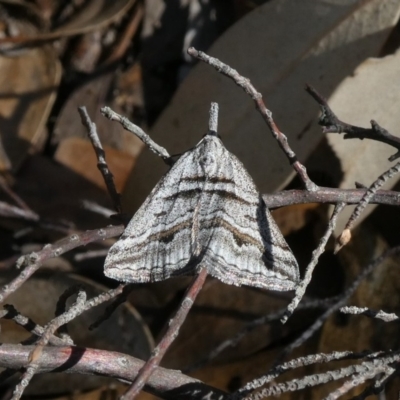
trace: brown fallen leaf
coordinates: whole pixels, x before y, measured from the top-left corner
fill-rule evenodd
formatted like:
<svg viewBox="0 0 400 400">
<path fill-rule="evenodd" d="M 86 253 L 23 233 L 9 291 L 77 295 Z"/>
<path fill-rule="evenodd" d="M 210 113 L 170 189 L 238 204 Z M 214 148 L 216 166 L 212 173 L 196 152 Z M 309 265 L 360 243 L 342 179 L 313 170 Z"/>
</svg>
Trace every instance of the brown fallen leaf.
<svg viewBox="0 0 400 400">
<path fill-rule="evenodd" d="M 56 160 L 76 173 L 87 179 L 101 188 L 106 191 L 107 190 L 102 176 L 97 167 L 97 159 L 91 143 L 87 140 L 76 137 L 71 137 L 64 139 L 58 147 L 54 157 Z M 106 154 L 107 163 L 113 175 L 117 191 L 121 193 L 124 187 L 130 171 L 134 164 L 134 158 L 128 153 L 114 149 L 109 146 L 103 146 Z"/>
<path fill-rule="evenodd" d="M 11 169 L 15 171 L 19 168 L 29 152 L 41 150 L 47 137 L 46 126 L 47 120 L 56 95 L 61 76 L 61 68 L 59 62 L 51 48 L 45 47 L 31 49 L 13 57 L 0 56 L 0 133 L 3 143 L 4 151 L 8 159 L 0 159 L 0 166 L 3 172 L 8 169 L 8 161 L 11 163 Z"/>
</svg>

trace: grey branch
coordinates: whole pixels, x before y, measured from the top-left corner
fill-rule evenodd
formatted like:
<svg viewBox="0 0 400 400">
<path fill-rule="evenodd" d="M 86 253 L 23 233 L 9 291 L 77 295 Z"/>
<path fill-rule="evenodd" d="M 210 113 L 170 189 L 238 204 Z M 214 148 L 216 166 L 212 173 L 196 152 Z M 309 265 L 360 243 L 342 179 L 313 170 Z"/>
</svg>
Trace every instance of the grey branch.
<svg viewBox="0 0 400 400">
<path fill-rule="evenodd" d="M 25 389 L 37 371 L 39 366 L 38 361 L 40 358 L 44 348 L 47 344 L 58 328 L 72 320 L 77 316 L 82 305 L 86 300 L 86 294 L 84 291 L 80 291 L 74 304 L 67 311 L 55 318 L 47 324 L 42 335 L 31 352 L 28 358 L 28 364 L 25 371 L 22 375 L 19 382 L 15 388 L 11 400 L 19 400 L 21 397 Z"/>
<path fill-rule="evenodd" d="M 312 182 L 308 175 L 304 166 L 298 161 L 294 152 L 291 148 L 285 135 L 279 129 L 272 117 L 272 112 L 266 108 L 266 106 L 262 99 L 262 95 L 254 88 L 249 79 L 242 76 L 236 70 L 225 64 L 216 58 L 210 56 L 203 52 L 199 51 L 192 47 L 190 47 L 187 51 L 190 55 L 208 64 L 216 69 L 217 71 L 230 78 L 248 94 L 254 101 L 258 110 L 269 128 L 273 136 L 276 140 L 302 181 L 306 189 L 310 191 L 314 191 L 318 190 L 318 186 Z"/>
<path fill-rule="evenodd" d="M 0 311 L 0 318 L 9 319 L 13 320 L 14 322 L 23 327 L 31 333 L 37 336 L 42 336 L 44 332 L 44 328 L 33 321 L 29 318 L 21 314 L 10 304 L 3 305 L 4 310 Z M 68 346 L 74 344 L 71 338 L 65 336 L 62 338 L 52 335 L 49 340 L 49 343 L 56 346 Z"/>
<path fill-rule="evenodd" d="M 296 308 L 303 297 L 306 289 L 311 280 L 313 272 L 318 262 L 319 258 L 324 251 L 328 240 L 332 233 L 336 225 L 337 219 L 339 214 L 346 204 L 340 202 L 335 208 L 330 220 L 328 226 L 324 235 L 321 239 L 317 249 L 313 251 L 311 260 L 306 269 L 305 276 L 296 289 L 295 296 L 287 308 L 287 311 L 280 321 L 284 324 L 292 314 Z"/>
<path fill-rule="evenodd" d="M 390 355 L 374 359 L 370 361 L 365 361 L 358 365 L 352 365 L 335 370 L 331 370 L 327 372 L 308 375 L 298 379 L 276 384 L 264 389 L 257 393 L 246 397 L 249 400 L 259 400 L 271 396 L 276 396 L 288 392 L 292 392 L 316 386 L 348 377 L 352 377 L 361 383 L 366 380 L 374 377 L 390 368 L 390 364 L 399 362 L 400 356 L 397 352 Z M 332 399 L 336 399 L 337 397 L 332 396 Z M 343 390 L 347 388 L 344 386 Z"/>
<path fill-rule="evenodd" d="M 351 238 L 351 230 L 354 225 L 356 221 L 360 216 L 362 212 L 370 202 L 372 198 L 380 187 L 381 187 L 390 179 L 395 175 L 400 172 L 400 161 L 392 167 L 377 178 L 377 179 L 368 189 L 365 193 L 357 206 L 354 210 L 349 219 L 342 234 L 339 236 L 335 250 L 335 252 L 339 251 L 342 247 L 348 243 Z"/>
<path fill-rule="evenodd" d="M 144 132 L 141 128 L 131 122 L 126 118 L 118 114 L 112 110 L 108 107 L 101 108 L 101 113 L 107 118 L 113 121 L 114 120 L 120 123 L 124 128 L 126 130 L 134 134 L 148 146 L 151 151 L 162 158 L 165 162 L 169 164 L 171 159 L 170 155 L 167 150 L 153 141 L 149 135 Z"/>
<path fill-rule="evenodd" d="M 295 340 L 286 347 L 279 357 L 276 364 L 280 363 L 286 355 L 291 353 L 294 349 L 300 346 L 317 332 L 321 327 L 328 317 L 345 305 L 363 280 L 385 260 L 390 257 L 400 254 L 400 246 L 397 246 L 386 251 L 367 265 L 353 282 L 340 297 L 338 301 L 331 306 L 304 332 Z M 262 382 L 263 378 L 262 376 L 249 383 L 245 386 L 251 385 L 255 389 L 257 387 L 257 382 Z"/>
<path fill-rule="evenodd" d="M 31 276 L 36 272 L 47 259 L 58 257 L 62 254 L 75 248 L 95 241 L 102 240 L 120 235 L 124 229 L 123 225 L 118 225 L 84 232 L 79 234 L 73 234 L 52 244 L 45 245 L 41 251 L 20 257 L 17 262 L 17 268 L 25 267 L 20 274 L 9 283 L 0 288 L 0 303 L 6 300 L 7 297 L 13 293 Z"/>
<path fill-rule="evenodd" d="M 323 128 L 323 133 L 344 133 L 344 139 L 369 139 L 385 143 L 396 148 L 398 151 L 388 159 L 392 161 L 400 157 L 400 138 L 391 134 L 385 129 L 380 126 L 376 121 L 371 120 L 371 128 L 368 129 L 352 125 L 344 122 L 339 119 L 328 105 L 326 99 L 321 95 L 311 86 L 307 84 L 306 91 L 319 103 L 321 110 L 321 115 L 319 123 Z"/>
<path fill-rule="evenodd" d="M 356 353 L 349 351 L 345 351 L 341 352 L 323 353 L 314 354 L 297 358 L 276 366 L 269 374 L 250 382 L 238 391 L 237 394 L 245 394 L 250 391 L 254 390 L 269 383 L 274 380 L 279 376 L 288 371 L 316 364 L 330 363 L 333 361 L 343 360 L 372 359 L 384 355 L 384 352 L 368 352 Z"/>
<path fill-rule="evenodd" d="M 107 165 L 105 157 L 105 153 L 98 135 L 96 126 L 94 122 L 92 122 L 87 112 L 86 107 L 79 107 L 78 111 L 80 115 L 82 123 L 87 130 L 88 136 L 92 144 L 94 150 L 96 154 L 98 161 L 97 166 L 102 175 L 107 188 L 109 194 L 113 202 L 115 208 L 118 213 L 121 213 L 122 210 L 120 200 L 120 196 L 116 189 L 114 181 L 113 176 Z"/>
<path fill-rule="evenodd" d="M 45 346 L 39 360 L 37 373 L 62 372 L 105 376 L 132 382 L 135 377 L 144 364 L 143 361 L 123 353 L 87 348 L 71 347 L 55 347 Z M 220 390 L 211 387 L 196 379 L 187 376 L 178 371 L 157 367 L 150 378 L 145 388 L 149 392 L 161 397 L 166 398 L 179 390 L 186 389 L 187 393 L 194 393 L 193 397 L 187 396 L 180 397 L 177 395 L 172 398 L 181 399 L 190 398 L 194 400 L 199 400 L 208 394 L 210 399 L 218 400 L 227 399 L 227 394 Z M 18 344 L 3 344 L 0 348 L 0 368 L 20 369 L 26 365 L 30 353 L 35 346 L 22 346 Z"/>
<path fill-rule="evenodd" d="M 399 318 L 396 314 L 392 313 L 387 313 L 381 310 L 378 311 L 372 310 L 366 307 L 348 306 L 340 308 L 340 312 L 347 314 L 359 315 L 363 315 L 372 318 L 380 319 L 386 322 L 391 322 L 399 319 Z"/>
<path fill-rule="evenodd" d="M 173 318 L 169 321 L 167 330 L 160 342 L 153 351 L 151 356 L 141 369 L 129 389 L 121 400 L 130 400 L 135 398 L 146 383 L 155 369 L 159 364 L 172 343 L 178 335 L 180 328 L 185 320 L 187 315 L 203 285 L 207 276 L 207 269 L 202 267 L 198 274 L 193 281 L 186 294 L 178 310 Z"/>
</svg>

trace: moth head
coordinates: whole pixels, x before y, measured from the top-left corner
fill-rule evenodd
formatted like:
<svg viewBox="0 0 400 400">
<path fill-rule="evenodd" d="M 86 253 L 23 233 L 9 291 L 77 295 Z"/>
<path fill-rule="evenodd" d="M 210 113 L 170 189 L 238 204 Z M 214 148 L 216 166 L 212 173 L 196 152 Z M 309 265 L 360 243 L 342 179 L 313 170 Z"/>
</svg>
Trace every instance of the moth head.
<svg viewBox="0 0 400 400">
<path fill-rule="evenodd" d="M 222 143 L 220 139 L 216 136 L 208 134 L 203 139 L 199 144 L 198 149 L 198 161 L 200 165 L 204 171 L 207 175 L 214 175 L 218 169 L 218 165 L 223 156 L 224 148 Z"/>
</svg>

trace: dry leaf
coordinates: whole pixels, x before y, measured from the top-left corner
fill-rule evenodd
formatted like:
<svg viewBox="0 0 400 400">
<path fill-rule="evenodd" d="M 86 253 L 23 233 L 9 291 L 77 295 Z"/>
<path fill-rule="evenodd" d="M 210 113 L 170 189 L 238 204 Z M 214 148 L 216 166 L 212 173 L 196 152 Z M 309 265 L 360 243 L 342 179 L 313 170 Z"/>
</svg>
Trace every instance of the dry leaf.
<svg viewBox="0 0 400 400">
<path fill-rule="evenodd" d="M 42 47 L 29 50 L 13 57 L 9 57 L 0 55 L 0 118 L 1 122 L 0 131 L 5 152 L 11 163 L 12 169 L 16 169 L 20 167 L 28 152 L 41 149 L 47 137 L 45 126 L 52 106 L 53 105 L 61 76 L 61 68 L 58 60 L 51 49 L 47 47 Z M 7 168 L 7 162 L 2 159 L 0 165 L 3 171 Z"/>
<path fill-rule="evenodd" d="M 107 189 L 102 175 L 97 167 L 97 159 L 91 143 L 89 141 L 76 137 L 71 137 L 62 141 L 55 154 L 55 160 L 61 163 L 83 177 L 100 187 L 106 191 Z M 109 168 L 112 172 L 116 188 L 119 193 L 123 190 L 130 171 L 134 163 L 134 158 L 130 155 L 122 151 L 116 150 L 108 146 L 103 146 L 106 156 L 106 160 Z"/>
</svg>

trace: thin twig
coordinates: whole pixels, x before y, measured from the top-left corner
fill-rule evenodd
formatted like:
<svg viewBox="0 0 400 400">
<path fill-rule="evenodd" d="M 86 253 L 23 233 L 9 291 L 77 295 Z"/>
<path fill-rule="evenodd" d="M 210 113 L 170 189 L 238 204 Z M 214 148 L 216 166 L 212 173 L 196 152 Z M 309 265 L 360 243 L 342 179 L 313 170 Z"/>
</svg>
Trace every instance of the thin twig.
<svg viewBox="0 0 400 400">
<path fill-rule="evenodd" d="M 121 292 L 116 296 L 114 301 L 108 306 L 106 308 L 102 316 L 101 316 L 94 322 L 89 326 L 89 330 L 92 330 L 98 327 L 102 323 L 108 319 L 118 307 L 118 306 L 122 304 L 126 301 L 128 296 L 131 292 L 134 286 L 130 284 L 121 284 L 115 292 Z"/>
<path fill-rule="evenodd" d="M 150 150 L 160 157 L 169 165 L 171 165 L 172 161 L 171 157 L 167 150 L 152 140 L 149 135 L 145 133 L 142 129 L 128 120 L 127 118 L 120 115 L 112 110 L 108 107 L 101 108 L 101 112 L 104 116 L 112 121 L 117 121 L 122 125 L 124 129 L 134 134 L 148 146 Z"/>
<path fill-rule="evenodd" d="M 36 323 L 31 319 L 22 315 L 15 309 L 13 305 L 5 304 L 3 306 L 4 310 L 0 311 L 0 318 L 11 319 L 19 325 L 23 327 L 29 332 L 34 335 L 38 336 L 42 336 L 44 332 L 44 328 Z M 74 344 L 71 338 L 64 336 L 60 338 L 54 335 L 52 335 L 49 340 L 49 343 L 56 346 L 69 346 Z"/>
<path fill-rule="evenodd" d="M 358 374 L 353 375 L 350 379 L 345 382 L 337 389 L 324 398 L 324 400 L 336 400 L 340 397 L 347 393 L 352 389 L 359 386 L 369 379 L 375 378 L 378 374 L 388 372 L 390 371 L 392 374 L 395 370 L 389 366 L 386 365 L 381 367 L 375 368 L 371 371 L 364 371 Z"/>
<path fill-rule="evenodd" d="M 120 295 L 128 284 L 121 284 L 117 288 L 112 289 L 86 301 L 86 295 L 82 290 L 78 294 L 78 298 L 74 305 L 69 310 L 52 320 L 43 330 L 41 337 L 32 351 L 29 358 L 29 363 L 26 370 L 21 379 L 20 384 L 15 388 L 13 400 L 19 399 L 29 382 L 37 371 L 39 366 L 38 361 L 43 351 L 46 344 L 54 340 L 54 333 L 57 329 L 86 311 Z M 72 290 L 68 288 L 63 297 L 64 299 L 71 294 Z M 111 314 L 110 310 L 106 311 L 107 317 Z M 65 342 L 61 344 L 65 346 Z"/>
<path fill-rule="evenodd" d="M 86 107 L 78 107 L 78 111 L 80 115 L 82 123 L 87 130 L 88 135 L 93 147 L 97 157 L 98 161 L 97 166 L 102 175 L 108 191 L 113 202 L 114 207 L 117 212 L 121 214 L 122 210 L 120 196 L 116 189 L 114 181 L 113 176 L 107 165 L 103 148 L 97 132 L 96 124 L 92 122 L 87 112 Z"/>
<path fill-rule="evenodd" d="M 103 216 L 107 218 L 114 214 L 114 211 L 106 207 L 100 205 L 92 201 L 87 200 L 83 200 L 82 203 L 83 208 L 92 212 Z"/>
<path fill-rule="evenodd" d="M 380 319 L 386 322 L 391 322 L 397 320 L 399 320 L 399 318 L 396 314 L 392 313 L 387 313 L 381 310 L 378 311 L 372 310 L 366 307 L 348 306 L 340 308 L 340 312 L 347 314 L 359 315 L 363 315 L 372 318 Z"/>
<path fill-rule="evenodd" d="M 54 319 L 44 328 L 44 332 L 32 351 L 29 356 L 29 362 L 24 373 L 23 373 L 19 384 L 15 387 L 12 398 L 11 400 L 19 400 L 21 397 L 25 389 L 36 372 L 39 366 L 38 362 L 45 346 L 58 328 L 75 318 L 81 306 L 86 300 L 86 294 L 84 291 L 80 291 L 74 304 L 64 313 Z"/>
<path fill-rule="evenodd" d="M 41 251 L 20 257 L 17 262 L 17 268 L 25 267 L 21 273 L 9 283 L 3 286 L 0 290 L 0 303 L 4 301 L 10 295 L 18 289 L 33 273 L 39 269 L 43 262 L 51 258 L 57 257 L 75 248 L 86 244 L 120 235 L 124 229 L 123 225 L 118 225 L 84 232 L 79 234 L 75 234 L 60 240 L 53 244 L 45 245 Z"/>
<path fill-rule="evenodd" d="M 28 212 L 34 213 L 31 209 L 25 202 L 18 194 L 14 192 L 7 182 L 5 178 L 2 176 L 0 176 L 0 187 L 18 206 L 20 208 Z M 1 139 L 0 142 L 1 144 Z"/>
<path fill-rule="evenodd" d="M 351 230 L 354 224 L 368 204 L 378 189 L 381 187 L 390 179 L 395 175 L 400 172 L 400 161 L 392 167 L 381 175 L 378 178 L 368 189 L 365 193 L 357 206 L 354 210 L 346 224 L 345 228 L 341 234 L 338 238 L 335 248 L 335 253 L 336 253 L 351 240 Z"/>
<path fill-rule="evenodd" d="M 169 325 L 167 331 L 158 345 L 153 351 L 151 356 L 139 372 L 128 391 L 126 393 L 120 400 L 132 400 L 137 396 L 157 366 L 158 366 L 166 352 L 179 333 L 179 330 L 185 319 L 204 283 L 207 276 L 207 272 L 206 268 L 201 268 L 201 269 L 189 288 L 175 316 L 169 321 Z"/>
<path fill-rule="evenodd" d="M 345 305 L 363 280 L 376 268 L 385 260 L 390 257 L 400 254 L 400 246 L 397 246 L 386 251 L 366 266 L 349 287 L 340 297 L 339 300 L 328 309 L 304 332 L 295 340 L 284 348 L 286 349 L 278 356 L 274 366 L 274 368 L 282 362 L 282 360 L 296 348 L 300 346 L 319 330 L 328 317 Z M 258 382 L 262 381 L 263 377 L 260 377 L 245 386 L 252 385 L 255 389 Z"/>
<path fill-rule="evenodd" d="M 271 111 L 267 109 L 265 104 L 262 99 L 262 95 L 254 87 L 251 83 L 250 80 L 242 76 L 235 70 L 226 64 L 223 63 L 216 58 L 208 56 L 206 53 L 199 51 L 192 47 L 187 50 L 188 54 L 214 67 L 217 71 L 230 78 L 248 94 L 254 101 L 258 110 L 261 114 L 268 127 L 281 148 L 284 152 L 290 163 L 302 181 L 306 189 L 310 191 L 318 191 L 318 186 L 312 182 L 307 173 L 306 168 L 298 161 L 294 152 L 291 148 L 285 135 L 280 131 L 272 117 Z"/>
<path fill-rule="evenodd" d="M 5 202 L 1 201 L 0 202 L 0 216 L 4 217 L 19 218 L 28 220 L 33 221 L 38 221 L 39 219 L 39 215 L 31 210 L 13 206 Z"/>
<path fill-rule="evenodd" d="M 73 347 L 56 347 L 46 346 L 43 351 L 38 363 L 37 373 L 61 372 L 111 377 L 131 382 L 145 363 L 143 361 L 129 355 L 121 353 L 97 349 Z M 213 399 L 227 399 L 227 394 L 220 390 L 207 385 L 197 379 L 185 375 L 178 371 L 157 367 L 150 378 L 145 389 L 150 392 L 163 398 L 186 399 L 198 400 L 206 398 Z M 35 346 L 22 346 L 18 344 L 1 344 L 0 349 L 0 367 L 18 370 L 26 365 L 29 355 Z M 193 396 L 179 397 L 178 395 L 171 397 L 172 393 L 178 393 L 180 388 L 192 389 Z M 210 397 L 202 397 L 208 394 Z"/>
<path fill-rule="evenodd" d="M 275 380 L 279 376 L 287 372 L 292 370 L 317 364 L 330 363 L 334 361 L 349 360 L 366 359 L 371 360 L 375 358 L 384 356 L 385 352 L 366 352 L 356 353 L 348 351 L 339 352 L 335 351 L 331 353 L 322 353 L 314 354 L 297 358 L 276 366 L 269 374 L 248 383 L 238 391 L 236 393 L 234 397 L 240 397 Z"/>
<path fill-rule="evenodd" d="M 336 204 L 344 202 L 348 205 L 360 203 L 361 199 L 365 194 L 367 189 L 339 189 L 335 188 L 319 187 L 318 191 L 312 192 L 305 190 L 285 190 L 280 192 L 262 195 L 266 205 L 270 209 L 297 204 L 317 203 L 324 204 Z M 369 204 L 380 204 L 396 206 L 400 206 L 400 193 L 396 191 L 384 190 L 378 190 L 372 197 Z"/>
<path fill-rule="evenodd" d="M 396 353 L 390 355 L 377 358 L 371 361 L 365 361 L 358 365 L 352 365 L 335 370 L 331 370 L 327 372 L 308 375 L 301 378 L 295 379 L 285 382 L 276 384 L 264 389 L 259 392 L 246 397 L 249 400 L 259 400 L 266 397 L 279 395 L 283 393 L 301 390 L 344 378 L 353 376 L 354 377 L 367 376 L 370 380 L 369 376 L 373 373 L 372 377 L 390 368 L 390 364 L 400 362 L 400 355 Z"/>
<path fill-rule="evenodd" d="M 83 289 L 81 285 L 75 285 L 68 287 L 61 295 L 56 304 L 55 317 L 57 317 L 63 314 L 67 311 L 68 308 L 67 303 L 70 297 L 74 295 L 79 294 Z M 65 325 L 63 325 L 59 326 L 58 330 L 58 334 L 64 335 L 68 334 L 68 327 L 66 323 Z"/>
<path fill-rule="evenodd" d="M 281 322 L 285 323 L 292 314 L 300 302 L 304 295 L 307 287 L 312 278 L 312 274 L 318 262 L 319 258 L 325 250 L 326 245 L 336 225 L 337 219 L 339 214 L 346 204 L 340 202 L 335 208 L 330 220 L 328 226 L 324 235 L 321 239 L 317 249 L 313 251 L 311 260 L 306 269 L 305 275 L 303 279 L 297 287 L 296 286 L 295 296 L 291 302 L 288 306 L 285 315 L 281 318 Z"/>
<path fill-rule="evenodd" d="M 378 125 L 377 121 L 371 120 L 371 128 L 364 128 L 355 126 L 341 121 L 335 114 L 329 106 L 325 98 L 321 95 L 311 86 L 307 84 L 306 91 L 319 103 L 321 110 L 321 114 L 319 123 L 323 128 L 323 133 L 345 133 L 344 139 L 369 139 L 385 143 L 396 148 L 399 151 L 390 157 L 389 156 L 389 161 L 393 161 L 400 157 L 400 138 L 390 134 L 388 131 Z"/>
</svg>

